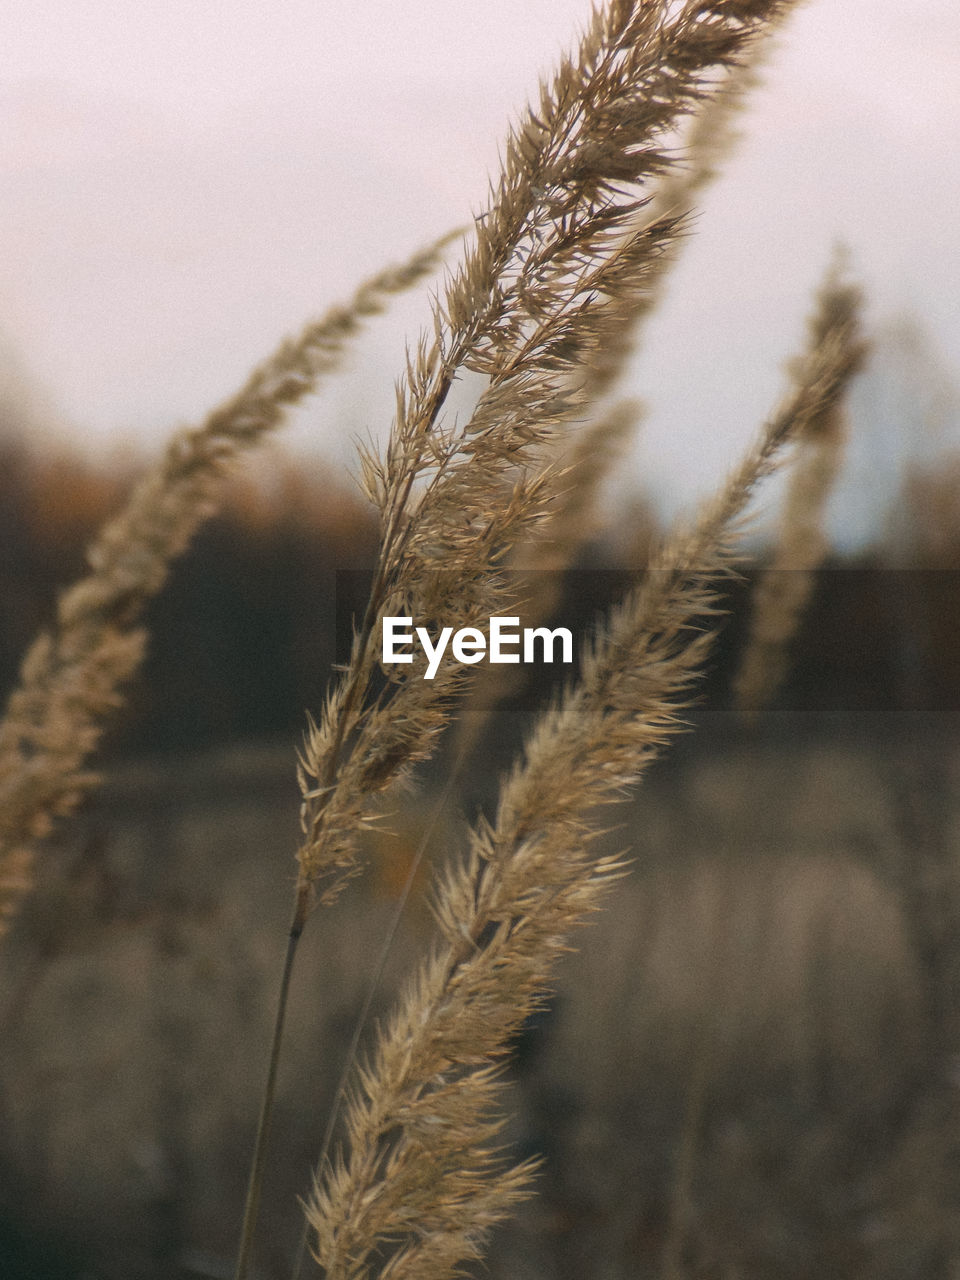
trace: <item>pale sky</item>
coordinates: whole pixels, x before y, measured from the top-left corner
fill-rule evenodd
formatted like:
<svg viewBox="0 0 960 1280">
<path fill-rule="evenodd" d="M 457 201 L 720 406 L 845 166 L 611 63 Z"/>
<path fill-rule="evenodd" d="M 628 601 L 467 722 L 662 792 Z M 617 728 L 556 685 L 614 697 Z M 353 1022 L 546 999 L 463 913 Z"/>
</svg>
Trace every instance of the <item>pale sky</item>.
<svg viewBox="0 0 960 1280">
<path fill-rule="evenodd" d="M 358 279 L 482 210 L 504 128 L 589 14 L 586 0 L 417 1 L 243 0 L 49 0 L 20 8 L 0 47 L 0 386 L 18 379 L 31 386 L 63 433 L 98 447 L 133 439 L 152 450 L 172 426 L 202 417 L 281 336 L 350 290 Z M 960 363 L 960 7 L 951 0 L 811 0 L 790 23 L 745 122 L 742 147 L 711 194 L 628 387 L 650 403 L 650 422 L 635 461 L 656 487 L 686 495 L 714 479 L 756 427 L 781 385 L 781 366 L 799 342 L 803 314 L 835 240 L 844 240 L 870 293 L 871 319 L 879 326 L 911 314 L 928 330 L 937 358 L 950 370 Z M 397 324 L 380 323 L 357 355 L 353 371 L 295 423 L 290 447 L 321 447 L 347 459 L 352 434 L 386 427 L 403 345 Z M 422 295 L 396 309 L 410 337 L 428 317 Z M 874 443 L 861 449 L 861 480 L 881 473 Z M 896 453 L 895 428 L 886 427 L 882 448 Z"/>
</svg>

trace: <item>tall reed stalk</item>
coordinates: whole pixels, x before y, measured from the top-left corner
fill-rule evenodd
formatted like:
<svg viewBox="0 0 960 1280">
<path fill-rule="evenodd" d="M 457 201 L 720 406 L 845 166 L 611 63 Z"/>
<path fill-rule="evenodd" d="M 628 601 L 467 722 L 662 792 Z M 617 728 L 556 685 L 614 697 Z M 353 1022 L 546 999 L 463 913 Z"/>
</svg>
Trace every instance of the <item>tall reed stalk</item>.
<svg viewBox="0 0 960 1280">
<path fill-rule="evenodd" d="M 122 689 L 142 662 L 147 637 L 139 622 L 146 602 L 162 588 L 173 560 L 184 551 L 201 523 L 215 510 L 221 479 L 230 466 L 282 423 L 286 414 L 338 368 L 346 348 L 368 317 L 382 312 L 390 296 L 412 287 L 436 269 L 453 233 L 399 266 L 387 268 L 362 284 L 346 304 L 334 307 L 287 341 L 253 371 L 239 391 L 210 414 L 201 425 L 175 433 L 158 463 L 138 483 L 123 510 L 100 531 L 86 554 L 91 571 L 61 596 L 53 626 L 38 637 L 23 660 L 19 684 L 11 697 L 0 730 L 0 937 L 33 882 L 32 869 L 36 842 L 49 832 L 56 817 L 69 813 L 98 778 L 87 766 L 109 717 L 122 703 Z"/>
<path fill-rule="evenodd" d="M 434 751 L 469 681 L 470 669 L 448 663 L 426 682 L 423 661 L 385 671 L 379 656 L 383 616 L 405 614 L 424 626 L 480 627 L 514 601 L 503 565 L 517 544 L 535 545 L 552 518 L 566 522 L 553 544 L 566 564 L 626 423 L 625 410 L 605 408 L 580 435 L 575 431 L 609 392 L 627 356 L 627 331 L 653 307 L 697 194 L 724 150 L 729 125 L 762 38 L 792 8 L 792 0 L 609 0 L 508 137 L 501 171 L 468 250 L 434 305 L 432 331 L 411 351 L 397 389 L 394 425 L 382 456 L 361 453 L 362 483 L 380 516 L 381 538 L 368 603 L 355 629 L 349 661 L 306 735 L 300 756 L 301 826 L 297 879 L 235 1274 L 248 1278 L 288 1000 L 300 937 L 315 907 L 333 903 L 362 868 L 360 833 L 376 818 L 380 796 Z M 840 398 L 862 357 L 856 291 L 832 276 L 823 290 L 791 392 L 742 463 L 693 524 L 667 541 L 644 578 L 597 630 L 575 681 L 542 713 L 501 789 L 496 815 L 473 826 L 465 858 L 446 869 L 432 903 L 440 937 L 352 1080 L 341 1146 L 320 1166 L 306 1210 L 314 1255 L 327 1280 L 444 1280 L 481 1253 L 488 1230 L 529 1192 L 532 1164 L 511 1162 L 500 1150 L 502 1069 L 513 1038 L 547 993 L 556 960 L 626 867 L 620 858 L 597 853 L 598 810 L 619 800 L 678 729 L 710 646 L 738 526 L 755 485 L 774 468 L 783 445 L 836 420 Z M 332 371 L 361 320 L 435 267 L 442 244 L 365 284 L 350 301 L 284 345 L 203 425 L 180 434 L 89 551 L 90 573 L 60 600 L 55 626 L 30 649 L 0 732 L 0 931 L 30 887 L 32 846 L 93 782 L 86 764 L 145 647 L 140 614 L 213 504 L 220 474 Z M 713 100 L 692 136 L 691 165 L 680 173 L 674 146 L 685 119 Z M 453 384 L 469 375 L 479 387 L 474 405 L 458 419 L 447 406 Z"/>
<path fill-rule="evenodd" d="M 816 572 L 828 555 L 830 542 L 824 527 L 826 508 L 842 463 L 846 434 L 846 418 L 843 403 L 828 402 L 795 441 L 796 455 L 791 466 L 772 558 L 759 577 L 752 593 L 749 638 L 733 685 L 743 720 L 754 724 L 763 708 L 768 704 L 785 677 L 790 663 L 790 650 L 814 589 Z"/>
<path fill-rule="evenodd" d="M 559 602 L 563 575 L 603 524 L 599 501 L 608 476 L 623 457 L 643 415 L 643 402 L 633 397 L 610 400 L 642 340 L 644 324 L 656 309 L 666 280 L 686 237 L 679 235 L 664 243 L 643 295 L 616 293 L 607 300 L 608 328 L 604 342 L 590 352 L 575 376 L 581 387 L 584 414 L 591 416 L 558 443 L 559 459 L 554 469 L 556 491 L 544 517 L 513 550 L 509 562 L 516 575 L 516 590 L 523 602 L 525 622 L 534 625 L 547 621 Z M 678 228 L 686 227 L 705 188 L 716 177 L 736 140 L 735 121 L 760 77 L 759 68 L 771 41 L 770 34 L 752 44 L 743 62 L 727 69 L 715 90 L 692 116 L 675 160 L 658 177 L 642 215 L 650 222 L 661 216 L 674 219 Z M 522 673 L 509 665 L 481 668 L 473 684 L 472 699 L 457 721 L 458 745 L 466 751 L 475 746 L 498 703 L 522 683 Z"/>
<path fill-rule="evenodd" d="M 363 486 L 381 514 L 381 544 L 367 607 L 354 636 L 350 662 L 306 739 L 301 758 L 302 828 L 298 877 L 235 1278 L 247 1276 L 294 954 L 307 919 L 317 902 L 332 903 L 359 869 L 358 833 L 369 823 L 376 796 L 431 753 L 465 682 L 463 670 L 450 663 L 429 683 L 416 661 L 376 691 L 379 622 L 386 615 L 411 616 L 431 625 L 479 626 L 510 599 L 497 567 L 512 544 L 546 518 L 556 489 L 554 467 L 564 427 L 585 406 L 585 370 L 600 363 L 600 354 L 621 332 L 628 313 L 642 310 L 661 276 L 661 259 L 682 230 L 676 216 L 644 217 L 651 182 L 670 167 L 668 144 L 679 123 L 716 89 L 718 79 L 750 58 L 758 38 L 791 7 L 787 0 L 612 0 L 596 11 L 576 53 L 566 59 L 509 136 L 489 209 L 477 222 L 475 241 L 435 307 L 432 338 L 422 338 L 398 387 L 396 417 L 384 457 L 362 454 Z M 454 380 L 468 372 L 486 383 L 471 414 L 460 424 L 443 412 Z"/>
<path fill-rule="evenodd" d="M 365 616 L 358 628 L 348 669 L 309 735 L 303 752 L 304 841 L 299 852 L 301 917 L 309 913 L 311 894 L 330 902 L 357 870 L 356 834 L 368 816 L 370 797 L 431 752 L 463 678 L 454 670 L 426 684 L 417 663 L 405 668 L 383 695 L 367 697 L 378 664 L 376 634 L 382 615 L 403 612 L 436 623 L 451 619 L 466 627 L 491 616 L 504 601 L 504 583 L 494 570 L 511 544 L 546 517 L 554 490 L 552 463 L 566 423 L 584 409 L 584 371 L 621 331 L 628 311 L 641 310 L 660 279 L 661 258 L 682 230 L 675 216 L 644 217 L 649 185 L 672 163 L 665 145 L 680 121 L 714 90 L 716 79 L 748 58 L 760 34 L 789 8 L 787 0 L 614 1 L 596 12 L 577 53 L 566 60 L 509 137 L 491 207 L 478 221 L 475 241 L 435 310 L 433 340 L 422 339 L 398 388 L 396 420 L 384 458 L 363 456 L 364 484 L 381 514 L 381 549 Z M 443 416 L 452 382 L 467 371 L 487 380 L 471 415 L 460 424 Z"/>
<path fill-rule="evenodd" d="M 811 347 L 797 367 L 795 389 L 767 426 L 759 442 L 689 531 L 666 544 L 642 585 L 614 609 L 586 657 L 578 681 L 539 718 L 522 757 L 502 785 L 496 817 L 473 828 L 466 859 L 447 870 L 433 903 L 442 940 L 418 972 L 358 1074 L 346 1121 L 346 1142 L 319 1179 L 306 1211 L 315 1234 L 315 1254 L 327 1280 L 359 1280 L 375 1271 L 385 1280 L 436 1280 L 453 1275 L 466 1259 L 479 1257 L 487 1230 L 528 1190 L 531 1164 L 509 1165 L 496 1150 L 503 1059 L 524 1021 L 544 998 L 555 961 L 569 946 L 569 933 L 596 909 L 625 864 L 619 858 L 596 854 L 590 811 L 618 800 L 681 725 L 681 714 L 710 645 L 718 603 L 716 580 L 730 567 L 732 532 L 757 481 L 770 472 L 782 445 L 838 400 L 860 360 L 856 291 L 829 284 L 811 326 Z"/>
</svg>

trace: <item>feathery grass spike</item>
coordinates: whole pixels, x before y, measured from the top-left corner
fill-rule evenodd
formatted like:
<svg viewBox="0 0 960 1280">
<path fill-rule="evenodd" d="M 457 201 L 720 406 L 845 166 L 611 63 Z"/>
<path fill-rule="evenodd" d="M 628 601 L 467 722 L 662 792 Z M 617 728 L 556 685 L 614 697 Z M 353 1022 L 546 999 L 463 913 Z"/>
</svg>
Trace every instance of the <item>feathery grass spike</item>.
<svg viewBox="0 0 960 1280">
<path fill-rule="evenodd" d="M 382 529 L 380 552 L 365 613 L 355 633 L 348 668 L 305 738 L 300 761 L 302 841 L 287 964 L 278 999 L 271 1062 L 258 1129 L 235 1279 L 246 1280 L 293 953 L 309 913 L 318 902 L 331 903 L 360 868 L 357 839 L 377 796 L 432 752 L 464 681 L 463 668 L 449 663 L 428 683 L 417 660 L 371 695 L 378 662 L 378 622 L 389 613 L 460 628 L 482 623 L 510 600 L 498 567 L 511 545 L 545 518 L 557 490 L 551 462 L 564 427 L 585 405 L 585 370 L 658 284 L 663 254 L 681 229 L 674 217 L 637 221 L 651 182 L 672 163 L 666 147 L 679 122 L 715 91 L 717 77 L 749 60 L 760 34 L 790 8 L 791 0 L 614 0 L 594 16 L 575 56 L 567 59 L 510 136 L 488 212 L 477 221 L 475 241 L 436 308 L 432 340 L 421 338 L 396 389 L 396 417 L 384 457 L 362 462 L 368 491 L 378 500 Z M 443 412 L 454 380 L 465 372 L 486 380 L 474 409 L 461 427 Z"/>
<path fill-rule="evenodd" d="M 823 410 L 797 439 L 773 557 L 759 577 L 753 591 L 749 638 L 734 685 L 742 718 L 754 723 L 762 709 L 769 703 L 787 673 L 791 646 L 813 591 L 816 571 L 826 557 L 830 546 L 823 525 L 826 506 L 842 461 L 846 431 L 844 405 L 836 400 L 824 405 Z M 837 306 L 856 306 L 855 294 L 836 283 L 832 288 Z"/>
<path fill-rule="evenodd" d="M 490 209 L 477 223 L 476 238 L 437 308 L 433 341 L 421 340 L 398 387 L 396 420 L 384 458 L 364 461 L 369 490 L 378 497 L 384 534 L 368 606 L 356 635 L 348 671 L 304 743 L 301 762 L 304 837 L 299 853 L 301 883 L 320 901 L 332 901 L 358 868 L 355 834 L 375 795 L 431 753 L 466 676 L 451 664 L 426 683 L 418 663 L 406 666 L 376 698 L 368 695 L 378 661 L 377 622 L 386 613 L 404 613 L 441 625 L 472 626 L 501 611 L 510 598 L 497 568 L 510 546 L 545 519 L 556 496 L 557 449 L 565 424 L 584 410 L 587 371 L 659 284 L 663 256 L 683 228 L 674 216 L 639 219 L 656 179 L 673 163 L 667 146 L 678 123 L 714 93 L 718 77 L 749 59 L 760 35 L 790 7 L 789 0 L 689 0 L 682 4 L 619 0 L 597 11 L 576 55 L 566 60 L 507 140 L 502 174 L 493 188 Z M 466 371 L 486 380 L 474 410 L 462 425 L 449 422 L 443 410 L 453 380 Z"/>
<path fill-rule="evenodd" d="M 524 567 L 517 593 L 524 604 L 525 617 L 534 625 L 546 621 L 559 596 L 559 575 L 572 565 L 598 524 L 597 504 L 601 487 L 641 417 L 643 407 L 633 399 L 602 405 L 637 346 L 640 328 L 656 307 L 661 291 L 654 279 L 642 298 L 629 293 L 606 299 L 606 336 L 577 375 L 582 381 L 584 411 L 600 415 L 560 443 L 561 457 L 554 471 L 556 491 L 543 520 L 533 525 L 515 548 L 509 564 Z M 770 41 L 769 36 L 753 45 L 748 61 L 730 70 L 719 88 L 694 115 L 684 144 L 685 163 L 668 167 L 657 181 L 653 197 L 633 216 L 637 226 L 668 215 L 680 228 L 694 211 L 696 198 L 715 176 L 737 138 L 732 123 L 759 78 L 757 67 Z M 522 673 L 508 666 L 481 668 L 474 679 L 471 702 L 459 713 L 458 744 L 467 750 L 478 742 L 496 704 L 522 684 Z M 675 260 L 683 237 L 677 236 L 656 258 L 660 286 Z"/>
<path fill-rule="evenodd" d="M 448 872 L 437 893 L 435 911 L 444 941 L 420 968 L 359 1074 L 346 1123 L 346 1144 L 319 1179 L 307 1208 L 316 1256 L 328 1280 L 356 1280 L 369 1275 L 375 1255 L 381 1277 L 442 1280 L 480 1252 L 485 1234 L 528 1189 L 530 1165 L 510 1167 L 497 1150 L 499 1065 L 526 1016 L 542 1001 L 555 960 L 568 947 L 570 934 L 599 904 L 622 862 L 595 854 L 588 811 L 618 799 L 680 725 L 680 716 L 711 640 L 709 628 L 718 608 L 715 580 L 730 566 L 733 530 L 756 483 L 773 469 L 781 445 L 837 402 L 861 357 L 854 292 L 830 284 L 821 296 L 808 353 L 796 366 L 794 390 L 768 424 L 759 442 L 689 531 L 670 541 L 643 585 L 614 610 L 584 664 L 581 681 L 539 719 L 519 763 L 503 783 L 496 819 L 475 827 L 466 859 Z"/>
<path fill-rule="evenodd" d="M 459 232 L 363 283 L 348 303 L 335 307 L 286 342 L 252 373 L 240 391 L 212 413 L 200 426 L 178 432 L 171 440 L 160 462 L 139 482 L 122 512 L 102 529 L 87 552 L 91 572 L 62 595 L 53 627 L 39 636 L 27 654 L 0 730 L 0 936 L 31 884 L 33 848 L 55 818 L 71 811 L 97 778 L 85 766 L 98 743 L 107 717 L 121 703 L 120 689 L 138 669 L 147 639 L 138 622 L 144 604 L 163 587 L 171 561 L 184 550 L 201 523 L 213 510 L 216 485 L 227 465 L 281 424 L 286 411 L 314 390 L 321 378 L 334 371 L 364 319 L 383 310 L 387 298 L 416 284 L 439 265 L 443 249 Z"/>
</svg>

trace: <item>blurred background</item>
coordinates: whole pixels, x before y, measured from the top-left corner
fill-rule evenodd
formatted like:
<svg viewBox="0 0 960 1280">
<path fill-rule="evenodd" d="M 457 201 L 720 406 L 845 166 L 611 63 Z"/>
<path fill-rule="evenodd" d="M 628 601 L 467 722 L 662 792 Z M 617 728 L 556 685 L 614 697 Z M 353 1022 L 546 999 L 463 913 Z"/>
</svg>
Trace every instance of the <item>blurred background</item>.
<svg viewBox="0 0 960 1280">
<path fill-rule="evenodd" d="M 357 3 L 347 12 L 326 2 L 210 4 L 200 13 L 185 0 L 146 4 L 135 14 L 113 0 L 54 0 L 23 15 L 0 49 L 0 285 L 0 396 L 30 401 L 35 426 L 88 451 L 154 450 L 174 423 L 197 420 L 287 333 L 373 271 L 483 211 L 505 129 L 589 16 L 585 0 L 493 0 L 482 9 L 436 0 Z M 665 506 L 686 500 L 715 480 L 777 395 L 781 364 L 797 347 L 807 301 L 836 240 L 848 244 L 870 299 L 872 327 L 899 345 L 905 329 L 923 348 L 918 382 L 876 392 L 887 412 L 872 416 L 852 481 L 887 500 L 902 451 L 943 447 L 926 420 L 929 375 L 954 372 L 960 346 L 960 231 L 950 212 L 960 185 L 960 16 L 949 0 L 814 0 L 793 14 L 743 124 L 743 142 L 712 190 L 634 374 L 651 413 L 635 466 Z M 300 414 L 284 445 L 351 465 L 354 435 L 386 431 L 404 340 L 428 320 L 423 295 L 399 304 L 356 353 L 355 371 Z M 870 512 L 848 517 L 857 536 Z M 911 350 L 898 372 L 918 368 Z"/>
<path fill-rule="evenodd" d="M 588 626 L 672 517 L 717 482 L 777 398 L 822 269 L 839 239 L 866 289 L 873 356 L 851 391 L 846 457 L 826 513 L 830 549 L 791 647 L 785 682 L 754 723 L 744 722 L 734 684 L 748 640 L 756 569 L 729 586 L 729 616 L 684 734 L 616 818 L 636 867 L 561 974 L 552 1009 L 522 1036 L 511 1067 L 512 1143 L 547 1157 L 538 1199 L 494 1241 L 489 1274 L 533 1280 L 822 1277 L 951 1280 L 959 1274 L 960 895 L 957 725 L 960 603 L 960 231 L 953 213 L 960 184 L 960 13 L 940 0 L 812 0 L 785 29 L 742 123 L 741 145 L 704 205 L 623 390 L 644 398 L 648 414 L 598 526 L 559 589 L 558 613 Z M 149 5 L 54 0 L 23 12 L 0 52 L 0 684 L 9 691 L 25 648 L 83 565 L 83 547 L 176 425 L 200 420 L 277 342 L 373 271 L 482 211 L 504 128 L 588 15 L 582 0 L 460 3 Z M 317 709 L 355 600 L 349 592 L 375 554 L 377 525 L 351 479 L 354 441 L 387 430 L 404 342 L 429 318 L 429 289 L 401 298 L 361 339 L 343 372 L 243 469 L 150 611 L 150 656 L 101 752 L 106 784 L 45 849 L 40 887 L 0 951 L 0 1277 L 22 1280 L 178 1280 L 229 1276 L 298 840 L 294 753 L 307 708 Z M 486 806 L 544 688 L 483 708 L 463 786 L 445 795 L 453 739 L 370 847 L 375 869 L 309 937 L 297 990 L 258 1265 L 263 1280 L 289 1276 L 301 1194 L 357 1010 L 410 862 L 429 828 L 429 862 L 459 848 L 464 823 Z M 422 875 L 377 1010 L 429 937 Z M 770 487 L 753 541 L 759 569 L 768 561 L 782 486 Z"/>
</svg>

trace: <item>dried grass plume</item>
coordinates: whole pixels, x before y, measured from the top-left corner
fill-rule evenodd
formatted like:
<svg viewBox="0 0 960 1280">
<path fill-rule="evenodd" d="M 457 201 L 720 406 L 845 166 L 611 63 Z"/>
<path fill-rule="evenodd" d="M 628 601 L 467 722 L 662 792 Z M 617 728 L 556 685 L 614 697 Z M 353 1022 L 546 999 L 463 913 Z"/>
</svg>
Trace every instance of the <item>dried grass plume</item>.
<svg viewBox="0 0 960 1280">
<path fill-rule="evenodd" d="M 307 1209 L 316 1255 L 327 1280 L 357 1280 L 370 1274 L 375 1257 L 383 1278 L 437 1280 L 456 1274 L 465 1260 L 478 1257 L 487 1231 L 527 1189 L 531 1165 L 508 1166 L 497 1147 L 501 1063 L 522 1023 L 544 997 L 556 958 L 569 947 L 570 932 L 598 908 L 609 885 L 623 871 L 621 860 L 595 854 L 593 809 L 618 800 L 675 731 L 711 640 L 711 626 L 718 609 L 716 581 L 730 563 L 732 533 L 756 482 L 772 469 L 781 446 L 836 404 L 860 358 L 854 295 L 827 287 L 812 327 L 812 346 L 797 366 L 794 390 L 768 424 L 759 443 L 690 530 L 671 539 L 641 587 L 615 608 L 583 664 L 580 680 L 536 723 L 521 760 L 502 784 L 496 818 L 473 828 L 466 859 L 453 865 L 439 885 L 434 906 L 442 941 L 417 973 L 358 1076 L 346 1121 L 346 1143 L 318 1180 Z"/>
<path fill-rule="evenodd" d="M 200 524 L 214 510 L 218 485 L 228 466 L 280 425 L 286 413 L 338 367 L 346 347 L 366 318 L 382 311 L 389 296 L 409 288 L 436 269 L 451 235 L 401 265 L 385 270 L 363 284 L 346 305 L 335 307 L 290 339 L 252 373 L 240 391 L 195 427 L 174 434 L 160 462 L 139 481 L 123 510 L 102 529 L 87 552 L 91 572 L 61 596 L 53 626 L 37 638 L 24 659 L 19 684 L 10 699 L 0 730 L 0 936 L 30 884 L 34 847 L 58 817 L 71 811 L 97 778 L 86 766 L 113 711 L 122 703 L 122 688 L 140 666 L 147 638 L 138 622 L 146 601 L 163 587 L 172 560 L 184 551 Z"/>
</svg>

